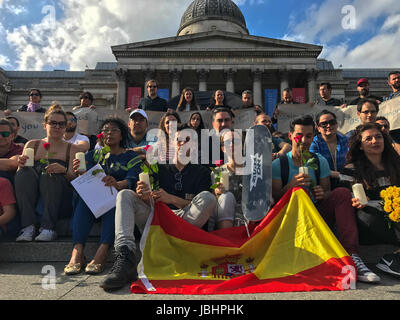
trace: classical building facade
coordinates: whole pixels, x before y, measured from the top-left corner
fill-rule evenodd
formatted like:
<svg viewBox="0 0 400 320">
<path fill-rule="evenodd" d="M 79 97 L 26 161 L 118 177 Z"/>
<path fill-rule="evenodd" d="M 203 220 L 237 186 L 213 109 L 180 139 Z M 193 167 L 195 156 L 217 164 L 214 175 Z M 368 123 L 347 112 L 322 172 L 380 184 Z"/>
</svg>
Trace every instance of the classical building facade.
<svg viewBox="0 0 400 320">
<path fill-rule="evenodd" d="M 327 81 L 332 83 L 334 97 L 348 101 L 357 96 L 356 81 L 362 77 L 370 78 L 372 93 L 379 95 L 386 95 L 391 91 L 385 82 L 389 69 L 334 69 L 332 62 L 318 58 L 323 48 L 315 45 L 256 36 L 249 34 L 242 12 L 231 0 L 194 0 L 184 12 L 176 36 L 115 46 L 111 49 L 117 61 L 109 63 L 98 62 L 95 69 L 76 72 L 57 70 L 49 72 L 7 71 L 0 69 L 0 107 L 4 108 L 7 104 L 10 109 L 15 109 L 26 103 L 28 90 L 33 87 L 41 89 L 43 96 L 42 105 L 49 105 L 54 99 L 67 108 L 77 105 L 79 94 L 86 89 L 94 94 L 96 106 L 114 109 L 133 105 L 146 93 L 145 82 L 153 78 L 157 80 L 160 88 L 164 89 L 167 99 L 179 95 L 182 89 L 188 86 L 200 91 L 213 91 L 219 89 L 238 94 L 247 89 L 253 90 L 255 104 L 265 106 L 267 90 L 275 90 L 277 100 L 284 88 L 290 87 L 299 89 L 305 101 L 314 101 L 318 96 L 318 84 Z"/>
</svg>

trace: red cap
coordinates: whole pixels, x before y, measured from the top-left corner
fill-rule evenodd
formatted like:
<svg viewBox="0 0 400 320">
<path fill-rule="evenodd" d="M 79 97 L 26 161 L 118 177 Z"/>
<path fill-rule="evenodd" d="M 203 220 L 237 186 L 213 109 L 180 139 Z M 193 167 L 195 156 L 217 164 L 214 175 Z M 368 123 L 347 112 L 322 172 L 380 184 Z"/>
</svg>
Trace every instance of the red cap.
<svg viewBox="0 0 400 320">
<path fill-rule="evenodd" d="M 358 80 L 357 85 L 358 86 L 362 83 L 369 83 L 368 79 L 366 78 L 362 78 Z"/>
</svg>

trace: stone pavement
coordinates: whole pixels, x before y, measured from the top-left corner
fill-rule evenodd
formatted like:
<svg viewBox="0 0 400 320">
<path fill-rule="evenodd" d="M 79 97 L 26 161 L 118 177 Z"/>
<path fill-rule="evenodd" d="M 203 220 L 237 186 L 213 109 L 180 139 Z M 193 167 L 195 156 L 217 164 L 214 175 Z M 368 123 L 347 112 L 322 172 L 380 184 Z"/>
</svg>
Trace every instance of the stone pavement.
<svg viewBox="0 0 400 320">
<path fill-rule="evenodd" d="M 377 260 L 382 253 L 389 252 L 395 248 L 391 246 L 369 246 L 361 248 L 361 255 L 368 266 L 380 276 L 382 280 L 380 284 L 371 284 L 357 283 L 357 289 L 340 292 L 307 292 L 285 293 L 269 293 L 241 295 L 197 296 L 163 295 L 147 295 L 131 294 L 128 286 L 118 291 L 111 293 L 106 293 L 99 287 L 100 281 L 104 278 L 111 266 L 109 262 L 103 275 L 91 276 L 84 273 L 76 276 L 67 276 L 63 274 L 63 269 L 70 255 L 65 256 L 65 261 L 27 262 L 18 262 L 0 261 L 0 300 L 121 300 L 138 301 L 197 300 L 217 301 L 218 300 L 247 301 L 270 300 L 400 300 L 400 279 L 383 273 L 375 268 Z M 49 271 L 55 270 L 55 283 L 50 282 Z"/>
</svg>

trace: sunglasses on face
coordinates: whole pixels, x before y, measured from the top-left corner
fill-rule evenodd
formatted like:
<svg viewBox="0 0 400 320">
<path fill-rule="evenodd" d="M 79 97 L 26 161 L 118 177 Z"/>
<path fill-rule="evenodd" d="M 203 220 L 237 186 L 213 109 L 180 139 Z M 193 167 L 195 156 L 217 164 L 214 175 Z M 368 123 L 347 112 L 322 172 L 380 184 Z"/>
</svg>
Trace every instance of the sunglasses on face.
<svg viewBox="0 0 400 320">
<path fill-rule="evenodd" d="M 12 132 L 6 131 L 2 131 L 1 133 L 0 131 L 0 135 L 5 138 L 9 137 L 11 133 Z"/>
<path fill-rule="evenodd" d="M 28 95 L 31 97 L 34 96 L 40 97 L 40 94 L 36 93 L 32 93 Z"/>
<path fill-rule="evenodd" d="M 59 121 L 61 122 L 54 121 L 50 121 L 46 123 L 51 127 L 54 128 L 58 126 L 60 128 L 65 128 L 66 126 L 66 121 Z"/>
<path fill-rule="evenodd" d="M 318 125 L 319 127 L 326 128 L 328 125 L 333 126 L 337 124 L 337 121 L 334 119 L 332 119 L 328 121 L 320 122 Z"/>
<path fill-rule="evenodd" d="M 88 96 L 84 96 L 80 98 L 82 99 L 86 99 L 90 100 L 90 97 Z"/>
<path fill-rule="evenodd" d="M 149 86 L 146 87 L 148 88 L 157 88 L 157 86 L 153 86 L 149 85 Z"/>
<path fill-rule="evenodd" d="M 377 123 L 377 125 L 380 129 L 381 128 L 389 129 L 389 125 L 385 124 L 386 125 L 382 125 Z"/>
</svg>

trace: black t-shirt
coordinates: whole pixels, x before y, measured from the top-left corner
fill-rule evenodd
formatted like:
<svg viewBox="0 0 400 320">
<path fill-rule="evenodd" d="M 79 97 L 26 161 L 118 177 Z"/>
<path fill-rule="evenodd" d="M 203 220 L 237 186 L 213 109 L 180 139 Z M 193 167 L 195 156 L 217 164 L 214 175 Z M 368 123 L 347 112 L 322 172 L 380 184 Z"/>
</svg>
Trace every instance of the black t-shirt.
<svg viewBox="0 0 400 320">
<path fill-rule="evenodd" d="M 333 98 L 332 98 L 327 101 L 325 101 L 321 98 L 319 99 L 318 100 L 318 104 L 320 104 L 330 106 L 338 106 L 342 105 L 342 103 L 339 99 Z"/>
<path fill-rule="evenodd" d="M 211 179 L 210 170 L 200 165 L 189 164 L 181 171 L 178 170 L 174 164 L 168 165 L 159 165 L 159 186 L 168 193 L 183 199 L 191 201 L 196 195 L 204 191 L 210 191 L 211 183 Z M 173 210 L 179 209 L 172 205 L 167 205 Z"/>
<path fill-rule="evenodd" d="M 27 144 L 25 143 L 28 142 L 28 139 L 25 138 L 19 135 L 17 135 L 14 141 L 14 143 L 21 144 L 19 143 L 23 144 Z"/>
<path fill-rule="evenodd" d="M 139 103 L 138 108 L 147 111 L 154 111 L 167 112 L 168 108 L 166 100 L 157 96 L 156 98 L 152 99 L 148 96 L 143 98 L 142 98 Z"/>
<path fill-rule="evenodd" d="M 369 95 L 365 98 L 370 99 L 378 100 L 382 102 L 382 97 L 378 97 L 373 95 Z M 359 97 L 355 99 L 350 102 L 349 105 L 357 105 L 358 103 L 358 102 L 363 98 Z"/>
</svg>

